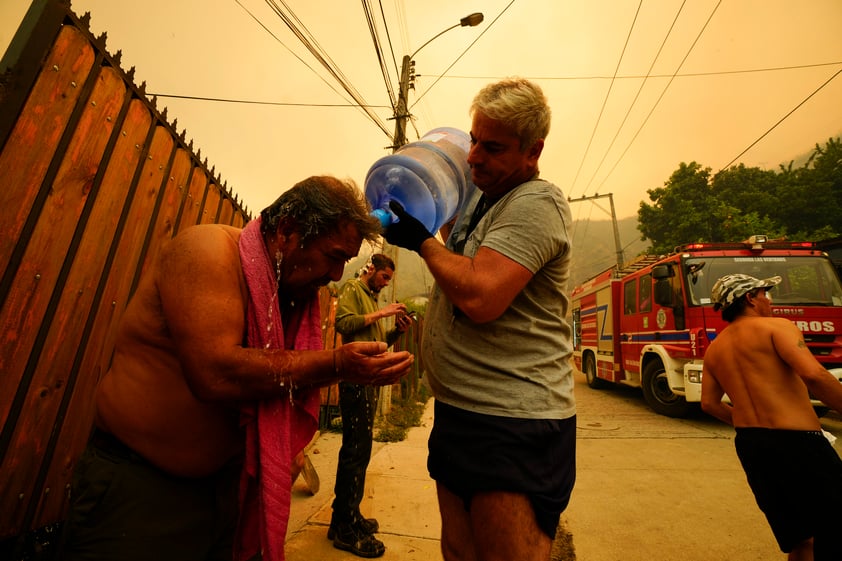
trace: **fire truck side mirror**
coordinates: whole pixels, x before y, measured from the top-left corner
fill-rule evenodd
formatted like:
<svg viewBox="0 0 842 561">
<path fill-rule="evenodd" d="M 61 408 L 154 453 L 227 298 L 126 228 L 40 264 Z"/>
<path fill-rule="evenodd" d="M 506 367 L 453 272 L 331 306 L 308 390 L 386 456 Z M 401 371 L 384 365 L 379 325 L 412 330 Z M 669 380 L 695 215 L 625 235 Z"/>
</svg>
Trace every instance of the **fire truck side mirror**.
<svg viewBox="0 0 842 561">
<path fill-rule="evenodd" d="M 673 297 L 673 293 L 671 285 L 668 279 L 664 278 L 656 280 L 654 288 L 654 299 L 656 304 L 665 307 L 674 307 Z"/>
<path fill-rule="evenodd" d="M 667 265 L 657 265 L 652 268 L 652 277 L 657 280 L 667 279 L 673 276 L 672 268 Z"/>
<path fill-rule="evenodd" d="M 672 307 L 675 305 L 673 301 L 673 293 L 670 281 L 669 279 L 673 276 L 673 269 L 668 265 L 657 265 L 652 268 L 652 276 L 655 280 L 654 293 L 654 299 L 657 305 L 668 307 Z"/>
</svg>

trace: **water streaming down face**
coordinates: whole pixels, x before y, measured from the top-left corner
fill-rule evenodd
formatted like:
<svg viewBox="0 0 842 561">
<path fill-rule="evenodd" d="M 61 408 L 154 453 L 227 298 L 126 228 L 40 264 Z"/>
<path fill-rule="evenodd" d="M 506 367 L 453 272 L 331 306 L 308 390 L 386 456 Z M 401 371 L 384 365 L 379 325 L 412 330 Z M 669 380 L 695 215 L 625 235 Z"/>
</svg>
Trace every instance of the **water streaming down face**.
<svg viewBox="0 0 842 561">
<path fill-rule="evenodd" d="M 275 272 L 275 287 L 271 298 L 269 302 L 268 316 L 268 323 L 266 327 L 267 334 L 270 334 L 273 327 L 273 315 L 277 306 L 278 295 L 280 287 L 281 270 L 283 259 L 283 255 L 280 251 L 276 251 L 275 258 L 276 263 Z M 276 373 L 272 373 L 278 382 L 280 387 L 285 387 L 285 382 L 281 374 Z M 289 394 L 290 404 L 294 405 L 293 389 L 295 389 L 290 379 L 290 389 Z M 272 343 L 268 342 L 264 345 L 264 349 L 269 349 Z"/>
<path fill-rule="evenodd" d="M 283 258 L 283 254 L 279 251 L 276 251 L 275 258 L 276 264 L 275 273 L 275 285 L 274 290 L 269 302 L 269 307 L 267 316 L 268 320 L 266 328 L 267 332 L 267 339 L 268 339 L 272 329 L 273 323 L 273 316 L 278 296 L 281 271 L 281 266 Z M 271 344 L 268 340 L 264 346 L 264 349 L 269 349 Z M 283 386 L 283 381 L 281 381 L 281 386 Z"/>
</svg>

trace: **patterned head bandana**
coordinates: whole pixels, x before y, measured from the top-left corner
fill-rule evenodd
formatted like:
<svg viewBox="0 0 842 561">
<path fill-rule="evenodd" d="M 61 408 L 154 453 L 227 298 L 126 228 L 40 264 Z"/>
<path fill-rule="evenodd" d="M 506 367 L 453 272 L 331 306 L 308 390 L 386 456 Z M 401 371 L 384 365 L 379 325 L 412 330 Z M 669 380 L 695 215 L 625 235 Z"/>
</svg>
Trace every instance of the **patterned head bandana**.
<svg viewBox="0 0 842 561">
<path fill-rule="evenodd" d="M 714 310 L 718 311 L 729 306 L 742 296 L 759 288 L 770 288 L 775 286 L 781 282 L 781 276 L 776 276 L 761 280 L 751 276 L 743 274 L 729 274 L 719 278 L 714 285 L 711 291 L 711 296 L 714 303 Z"/>
</svg>

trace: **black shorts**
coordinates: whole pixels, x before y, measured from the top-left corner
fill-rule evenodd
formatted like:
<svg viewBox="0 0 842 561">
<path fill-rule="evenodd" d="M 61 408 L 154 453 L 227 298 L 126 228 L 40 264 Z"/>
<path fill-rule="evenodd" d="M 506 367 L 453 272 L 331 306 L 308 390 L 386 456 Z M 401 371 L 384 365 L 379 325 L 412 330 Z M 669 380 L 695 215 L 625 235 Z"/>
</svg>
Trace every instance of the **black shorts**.
<svg viewBox="0 0 842 561">
<path fill-rule="evenodd" d="M 842 460 L 821 432 L 752 428 L 736 428 L 735 447 L 758 505 L 765 515 L 781 550 L 789 553 L 798 543 L 814 537 L 814 559 L 842 559 L 842 542 L 839 538 L 839 529 L 842 525 Z"/>
<path fill-rule="evenodd" d="M 502 491 L 523 494 L 529 498 L 539 526 L 544 533 L 554 538 L 561 514 L 568 505 L 575 479 L 575 456 L 576 416 L 565 419 L 523 419 L 485 415 L 467 411 L 436 401 L 434 407 L 434 423 L 429 440 L 428 469 L 431 477 L 463 500 L 468 511 L 474 494 L 489 491 Z"/>
</svg>

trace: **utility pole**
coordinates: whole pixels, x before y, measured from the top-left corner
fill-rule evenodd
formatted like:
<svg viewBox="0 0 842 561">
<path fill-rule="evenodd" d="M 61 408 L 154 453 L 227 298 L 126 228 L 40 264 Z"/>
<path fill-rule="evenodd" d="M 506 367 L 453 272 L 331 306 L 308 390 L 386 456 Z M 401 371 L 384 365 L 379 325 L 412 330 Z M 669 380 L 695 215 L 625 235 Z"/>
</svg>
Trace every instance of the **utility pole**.
<svg viewBox="0 0 842 561">
<path fill-rule="evenodd" d="M 600 209 L 610 214 L 612 221 L 617 263 L 618 269 L 621 269 L 625 264 L 624 256 L 620 240 L 618 224 L 616 216 L 612 192 L 604 195 L 595 194 L 591 196 L 583 196 L 577 199 L 572 199 L 568 196 L 568 202 L 578 202 L 588 200 L 594 200 L 608 197 L 610 204 L 610 213 L 596 203 L 593 203 Z"/>
<path fill-rule="evenodd" d="M 459 23 L 451 26 L 440 32 L 423 44 L 410 55 L 404 55 L 402 61 L 397 103 L 394 110 L 395 128 L 392 147 L 392 153 L 396 152 L 407 143 L 406 132 L 407 119 L 411 116 L 408 107 L 408 91 L 414 88 L 415 64 L 414 57 L 421 49 L 440 36 L 450 30 L 462 26 L 475 26 L 483 21 L 483 13 L 473 13 L 461 19 Z M 397 271 L 398 257 L 398 248 L 384 242 L 384 253 L 394 260 L 396 268 L 396 274 L 389 286 L 389 302 L 396 302 L 397 284 L 396 280 L 401 274 Z M 378 414 L 383 415 L 387 413 L 391 402 L 391 386 L 382 386 L 378 409 Z"/>
<path fill-rule="evenodd" d="M 402 62 L 398 99 L 397 105 L 395 109 L 395 128 L 394 139 L 392 149 L 393 153 L 406 143 L 406 122 L 409 117 L 408 106 L 408 93 L 409 89 L 414 88 L 414 69 L 415 63 L 410 55 L 404 55 Z"/>
<path fill-rule="evenodd" d="M 414 88 L 414 71 L 415 63 L 414 58 L 423 48 L 443 34 L 458 27 L 477 26 L 485 19 L 482 13 L 476 12 L 464 17 L 457 23 L 441 31 L 419 47 L 410 55 L 405 55 L 402 60 L 401 73 L 397 106 L 395 108 L 395 130 L 392 148 L 394 152 L 406 143 L 406 122 L 410 115 L 408 109 L 408 90 Z"/>
<path fill-rule="evenodd" d="M 419 47 L 410 55 L 404 55 L 402 61 L 397 103 L 395 107 L 394 117 L 395 121 L 395 129 L 392 148 L 393 153 L 397 151 L 407 143 L 406 132 L 407 121 L 411 115 L 408 108 L 408 96 L 409 90 L 414 88 L 415 72 L 415 63 L 414 58 L 424 47 L 443 34 L 458 27 L 475 26 L 480 24 L 484 18 L 482 13 L 477 12 L 461 18 L 459 22 L 441 31 Z M 398 249 L 386 244 L 383 251 L 394 260 L 397 268 L 398 254 Z M 390 285 L 390 301 L 396 301 L 396 279 Z"/>
<path fill-rule="evenodd" d="M 410 55 L 404 55 L 402 62 L 401 75 L 399 85 L 398 101 L 395 110 L 395 124 L 394 141 L 392 147 L 393 153 L 407 143 L 406 136 L 406 122 L 409 117 L 408 104 L 408 90 L 414 86 L 414 62 Z M 396 269 L 396 273 L 389 287 L 389 302 L 397 302 L 397 270 L 399 249 L 384 242 L 384 253 L 394 260 Z"/>
</svg>

